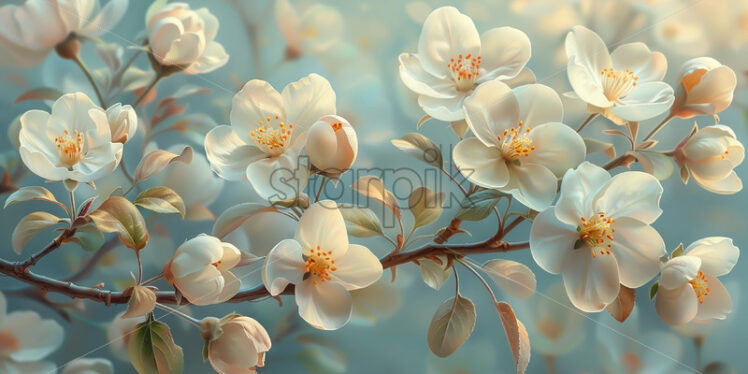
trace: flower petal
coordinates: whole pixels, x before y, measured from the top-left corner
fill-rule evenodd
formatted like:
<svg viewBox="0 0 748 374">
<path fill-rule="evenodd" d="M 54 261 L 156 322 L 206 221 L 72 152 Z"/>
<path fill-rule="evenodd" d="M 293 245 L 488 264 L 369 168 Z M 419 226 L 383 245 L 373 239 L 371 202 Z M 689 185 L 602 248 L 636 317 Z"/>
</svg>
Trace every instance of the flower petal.
<svg viewBox="0 0 748 374">
<path fill-rule="evenodd" d="M 529 241 L 531 253 L 535 261 L 541 268 L 550 273 L 556 274 L 562 272 L 565 257 L 570 255 L 573 250 L 574 245 L 579 236 L 574 228 L 562 222 L 557 219 L 552 208 L 549 208 L 538 214 L 532 224 Z"/>
<path fill-rule="evenodd" d="M 638 85 L 629 93 L 624 97 L 620 99 L 620 103 L 610 109 L 614 114 L 627 121 L 643 121 L 654 117 L 668 110 L 672 105 L 674 101 L 674 91 L 667 83 L 656 81 L 652 82 L 644 82 Z"/>
<path fill-rule="evenodd" d="M 612 103 L 605 97 L 599 77 L 601 70 L 611 67 L 612 63 L 607 47 L 601 38 L 592 31 L 582 26 L 575 26 L 567 35 L 565 42 L 565 47 L 568 58 L 567 74 L 571 85 L 577 95 L 586 102 L 595 106 L 603 108 L 610 107 Z"/>
<path fill-rule="evenodd" d="M 686 100 L 688 104 L 697 104 L 710 103 L 714 105 L 714 112 L 717 113 L 725 109 L 732 103 L 734 91 L 737 83 L 737 78 L 735 72 L 727 66 L 719 66 L 707 72 L 701 79 L 688 93 Z"/>
<path fill-rule="evenodd" d="M 446 77 L 448 73 L 448 65 L 452 58 L 456 59 L 461 53 L 464 57 L 469 54 L 476 56 L 480 55 L 481 49 L 481 42 L 479 34 L 471 18 L 459 12 L 455 7 L 445 6 L 432 11 L 424 22 L 418 44 L 418 54 L 424 70 L 437 77 Z"/>
<path fill-rule="evenodd" d="M 285 239 L 278 243 L 268 254 L 262 269 L 262 274 L 263 282 L 271 295 L 275 296 L 281 293 L 289 283 L 296 284 L 300 284 L 303 278 L 305 261 L 302 256 L 303 250 L 299 242 L 293 239 Z"/>
<path fill-rule="evenodd" d="M 531 44 L 529 39 L 525 33 L 517 29 L 510 27 L 499 27 L 487 31 L 481 35 L 481 67 L 479 75 L 479 82 L 483 82 L 494 79 L 508 79 L 513 78 L 519 74 L 531 57 Z"/>
<path fill-rule="evenodd" d="M 207 43 L 201 56 L 194 61 L 189 67 L 182 71 L 186 74 L 201 74 L 213 71 L 225 65 L 229 61 L 229 56 L 222 45 L 214 41 L 211 41 Z"/>
<path fill-rule="evenodd" d="M 570 300 L 575 307 L 586 312 L 597 312 L 602 310 L 609 304 L 615 300 L 618 295 L 620 287 L 618 265 L 615 257 L 611 255 L 605 255 L 598 253 L 595 258 L 587 246 L 571 251 L 565 258 L 562 270 L 563 282 Z"/>
<path fill-rule="evenodd" d="M 399 56 L 399 71 L 402 82 L 411 90 L 420 95 L 424 95 L 437 98 L 449 98 L 457 95 L 455 83 L 451 80 L 442 78 L 438 78 L 432 75 L 423 69 L 418 55 L 409 53 L 404 53 Z"/>
<path fill-rule="evenodd" d="M 627 69 L 633 72 L 635 76 L 639 78 L 638 82 L 642 82 L 659 81 L 663 79 L 667 71 L 667 61 L 664 55 L 659 52 L 652 52 L 643 42 L 635 42 L 621 45 L 614 50 L 611 54 L 612 66 L 616 71 L 624 71 Z"/>
<path fill-rule="evenodd" d="M 295 288 L 295 300 L 299 310 L 299 315 L 308 323 L 314 327 L 323 330 L 334 330 L 343 327 L 350 319 L 352 311 L 352 297 L 342 284 L 328 281 L 320 282 L 304 281 Z"/>
<path fill-rule="evenodd" d="M 614 221 L 613 227 L 615 228 L 614 239 L 611 243 L 611 252 L 616 258 L 619 267 L 620 283 L 629 288 L 639 288 L 656 276 L 660 270 L 659 258 L 667 254 L 665 244 L 658 232 L 650 226 L 638 220 L 627 217 L 623 217 Z"/>
<path fill-rule="evenodd" d="M 597 191 L 611 179 L 610 174 L 604 169 L 589 162 L 583 162 L 575 169 L 568 170 L 564 175 L 562 182 L 558 201 L 555 210 L 556 217 L 560 220 L 575 227 L 580 224 L 580 218 L 589 216 L 591 213 L 591 205 L 592 199 Z"/>
<path fill-rule="evenodd" d="M 700 178 L 697 174 L 692 174 L 694 181 L 709 192 L 720 194 L 734 194 L 742 190 L 743 186 L 742 181 L 738 176 L 736 172 L 732 171 L 727 177 L 719 180 L 707 180 Z"/>
<path fill-rule="evenodd" d="M 464 119 L 465 115 L 463 111 L 463 103 L 469 92 L 457 92 L 455 97 L 447 98 L 438 98 L 422 95 L 418 97 L 418 103 L 425 113 L 436 119 L 448 122 L 458 121 Z"/>
<path fill-rule="evenodd" d="M 637 171 L 629 171 L 618 174 L 609 180 L 594 197 L 593 208 L 595 212 L 604 212 L 606 216 L 617 220 L 622 217 L 630 217 L 649 224 L 655 221 L 662 213 L 659 204 L 663 189 L 658 180 L 650 174 Z"/>
<path fill-rule="evenodd" d="M 509 182 L 510 176 L 509 171 L 501 153 L 496 147 L 489 147 L 476 138 L 468 138 L 460 141 L 455 147 L 453 154 L 453 159 L 460 172 L 470 181 L 485 188 L 497 188 L 505 186 Z"/>
<path fill-rule="evenodd" d="M 277 157 L 263 158 L 254 161 L 249 164 L 246 170 L 246 175 L 255 191 L 260 197 L 269 201 L 280 201 L 290 199 L 296 197 L 303 189 L 308 181 L 309 174 L 307 166 L 299 162 L 300 156 L 292 151 L 288 150 Z"/>
<path fill-rule="evenodd" d="M 18 339 L 19 348 L 8 355 L 13 360 L 21 362 L 37 361 L 47 356 L 59 348 L 63 342 L 64 334 L 63 328 L 56 321 L 49 319 L 42 319 L 36 312 L 29 311 L 15 312 L 8 314 L 4 320 L 3 328 Z"/>
<path fill-rule="evenodd" d="M 708 237 L 695 241 L 686 248 L 685 255 L 697 257 L 701 259 L 701 270 L 710 275 L 715 276 L 721 276 L 729 273 L 733 268 L 737 262 L 739 257 L 739 250 L 733 243 L 732 239 L 725 237 Z"/>
<path fill-rule="evenodd" d="M 383 271 L 381 263 L 377 257 L 367 248 L 363 246 L 354 244 L 350 244 L 345 255 L 337 258 L 335 263 L 336 271 L 330 273 L 333 279 L 342 283 L 347 290 L 354 290 L 366 287 L 377 281 L 381 276 Z"/>
<path fill-rule="evenodd" d="M 527 207 L 537 211 L 541 211 L 549 207 L 553 202 L 556 196 L 557 188 L 557 178 L 552 171 L 543 165 L 537 164 L 524 163 L 520 165 L 509 165 L 509 171 L 510 179 L 506 186 L 499 188 L 503 191 L 511 193 L 514 198 Z"/>
<path fill-rule="evenodd" d="M 266 157 L 264 153 L 258 148 L 243 141 L 231 126 L 223 125 L 214 128 L 206 135 L 205 144 L 206 157 L 210 163 L 210 168 L 222 178 L 236 181 L 245 179 L 249 164 L 259 159 Z"/>
<path fill-rule="evenodd" d="M 708 283 L 709 289 L 709 293 L 703 297 L 703 303 L 699 304 L 697 313 L 695 319 L 701 320 L 712 319 L 725 319 L 732 309 L 732 302 L 729 293 L 723 284 L 714 276 L 707 274 L 704 280 Z"/>
<path fill-rule="evenodd" d="M 294 135 L 305 131 L 321 117 L 327 115 L 332 115 L 336 114 L 336 95 L 327 79 L 317 74 L 311 74 L 303 78 L 286 86 L 281 93 L 286 110 L 288 121 L 294 124 Z"/>
<path fill-rule="evenodd" d="M 586 147 L 583 139 L 574 129 L 562 123 L 554 122 L 542 124 L 532 128 L 528 135 L 535 147 L 522 161 L 526 163 L 533 163 L 542 165 L 551 170 L 555 176 L 561 177 L 570 169 L 577 167 L 583 162 L 586 155 Z"/>
<path fill-rule="evenodd" d="M 482 84 L 476 88 L 473 94 L 465 100 L 464 105 L 465 120 L 473 133 L 487 146 L 500 144 L 497 136 L 504 136 L 504 131 L 517 126 L 520 119 L 520 105 L 510 87 L 498 80 L 494 80 Z"/>
<path fill-rule="evenodd" d="M 331 258 L 336 259 L 344 257 L 349 247 L 347 231 L 343 217 L 336 203 L 330 200 L 324 200 L 313 204 L 304 213 L 299 222 L 295 235 L 296 240 L 299 242 L 303 250 L 307 250 L 316 249 L 318 245 L 325 252 L 332 251 Z"/>
<path fill-rule="evenodd" d="M 254 79 L 246 83 L 239 92 L 233 96 L 230 116 L 230 120 L 232 127 L 238 134 L 241 139 L 250 139 L 250 132 L 258 127 L 258 121 L 263 121 L 268 117 L 278 116 L 281 121 L 288 118 L 284 104 L 284 99 L 269 83 L 261 80 Z"/>
<path fill-rule="evenodd" d="M 551 122 L 561 122 L 563 119 L 563 106 L 559 95 L 550 87 L 540 84 L 529 84 L 517 87 L 512 90 L 516 98 L 519 105 L 519 118 L 523 123 L 526 128 L 534 128 L 540 125 Z"/>
<path fill-rule="evenodd" d="M 678 325 L 686 323 L 694 319 L 698 311 L 698 300 L 691 285 L 688 282 L 678 288 L 670 290 L 664 288 L 658 290 L 655 302 L 655 308 L 662 321 L 670 325 Z"/>
<path fill-rule="evenodd" d="M 699 257 L 687 255 L 683 255 L 671 259 L 666 263 L 661 271 L 661 275 L 659 281 L 659 287 L 664 289 L 673 290 L 680 287 L 696 277 L 701 266 L 702 262 Z"/>
</svg>

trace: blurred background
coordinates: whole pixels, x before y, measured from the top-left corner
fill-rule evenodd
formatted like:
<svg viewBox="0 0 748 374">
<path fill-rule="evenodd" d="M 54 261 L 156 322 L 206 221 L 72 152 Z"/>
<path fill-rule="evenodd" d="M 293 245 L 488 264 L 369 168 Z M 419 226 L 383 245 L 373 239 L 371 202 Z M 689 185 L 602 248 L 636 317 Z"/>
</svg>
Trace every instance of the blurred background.
<svg viewBox="0 0 748 374">
<path fill-rule="evenodd" d="M 353 170 L 336 186 L 328 185 L 324 194 L 344 203 L 361 200 L 348 186 L 369 168 L 397 169 L 384 178 L 404 207 L 409 190 L 406 185 L 391 186 L 400 176 L 420 185 L 428 167 L 396 150 L 389 141 L 412 131 L 423 114 L 414 97 L 399 81 L 397 56 L 403 52 L 415 52 L 422 22 L 432 9 L 450 4 L 472 17 L 480 33 L 498 26 L 511 26 L 526 32 L 533 45 L 529 65 L 540 82 L 562 93 L 569 91 L 563 40 L 571 27 L 581 23 L 598 33 L 609 46 L 641 40 L 668 58 L 667 82 L 672 85 L 682 63 L 691 57 L 710 56 L 731 67 L 739 77 L 733 105 L 720 114 L 720 122 L 731 127 L 744 144 L 748 139 L 748 4 L 745 0 L 641 1 L 631 0 L 419 1 L 381 0 L 376 2 L 291 0 L 291 5 L 308 27 L 297 31 L 301 47 L 289 52 L 283 15 L 276 16 L 274 0 L 218 0 L 214 1 L 187 1 L 193 8 L 206 7 L 221 21 L 217 38 L 231 56 L 227 65 L 212 73 L 196 76 L 177 74 L 158 85 L 159 97 L 187 87 L 202 87 L 211 91 L 182 99 L 199 124 L 194 131 L 159 134 L 150 139 L 164 150 L 186 143 L 202 154 L 202 135 L 214 125 L 227 123 L 232 95 L 249 79 L 265 79 L 278 89 L 314 71 L 329 79 L 337 95 L 338 113 L 348 119 L 359 134 L 359 154 Z M 389 271 L 378 284 L 355 295 L 354 321 L 339 331 L 323 332 L 308 327 L 298 317 L 292 297 L 283 297 L 282 307 L 273 299 L 217 306 L 184 308 L 196 317 L 221 316 L 233 311 L 256 318 L 269 332 L 274 343 L 261 373 L 511 373 L 515 366 L 501 323 L 484 288 L 467 272 L 462 273 L 461 293 L 475 302 L 479 318 L 473 335 L 453 356 L 441 359 L 431 354 L 426 343 L 426 330 L 439 303 L 453 295 L 453 279 L 437 292 L 424 284 L 415 264 L 401 265 L 395 284 L 389 282 Z M 533 349 L 528 373 L 544 373 L 550 366 L 558 373 L 640 372 L 689 373 L 696 364 L 698 352 L 693 338 L 703 341 L 702 363 L 723 362 L 739 373 L 748 371 L 748 323 L 744 320 L 748 263 L 744 258 L 724 280 L 732 294 L 734 309 L 728 320 L 674 330 L 660 321 L 648 296 L 649 284 L 638 290 L 635 315 L 621 325 L 606 312 L 585 315 L 568 308 L 564 293 L 558 290 L 560 279 L 541 270 L 527 251 L 473 257 L 479 263 L 495 258 L 514 259 L 532 268 L 538 280 L 538 294 L 519 301 L 497 290 L 498 296 L 512 304 L 530 332 Z M 152 240 L 144 252 L 147 278 L 158 273 L 180 243 L 212 228 L 210 213 L 218 214 L 238 203 L 258 200 L 248 183 L 218 181 L 200 155 L 192 169 L 168 170 L 149 184 L 165 183 L 194 199 L 196 217 L 209 219 L 182 221 L 171 215 L 150 216 Z M 654 223 L 670 250 L 707 236 L 732 237 L 738 247 L 748 247 L 748 193 L 725 196 L 712 194 L 691 183 L 685 186 L 676 174 L 662 182 L 665 189 L 661 205 L 665 213 Z M 135 372 L 106 334 L 110 322 L 125 306 L 108 307 L 90 302 L 70 304 L 67 323 L 60 314 L 37 301 L 9 292 L 9 311 L 30 309 L 61 322 L 67 331 L 64 346 L 48 358 L 61 365 L 81 355 L 112 359 L 118 373 Z M 38 86 L 93 94 L 75 64 L 52 55 L 38 68 L 0 70 L 0 121 L 7 129 L 26 109 L 50 109 L 42 100 L 12 104 L 20 94 Z M 290 221 L 280 216 L 253 218 L 231 237 L 240 249 L 262 256 L 280 239 L 294 232 Z M 107 288 L 124 289 L 136 268 L 134 254 L 122 246 L 109 252 L 96 270 L 79 282 L 90 286 L 104 281 Z M 20 257 L 8 245 L 14 225 L 25 214 L 49 206 L 30 202 L 0 210 L 0 235 L 6 244 L 0 254 L 9 261 L 24 258 L 52 238 L 52 232 L 36 236 Z M 157 310 L 157 317 L 170 325 L 185 354 L 185 373 L 212 372 L 201 359 L 202 341 L 197 329 Z M 124 18 L 103 40 L 123 46 L 126 59 L 144 30 L 144 17 L 149 1 L 132 1 Z M 76 271 L 92 255 L 69 243 L 37 265 L 38 272 L 61 278 Z M 446 158 L 458 139 L 446 123 L 432 120 L 417 130 L 441 145 Z M 694 121 L 676 119 L 658 135 L 660 149 L 669 149 L 689 133 Z M 493 234 L 496 223 L 492 219 L 464 225 L 473 235 L 454 236 L 453 242 L 480 240 Z M 624 139 L 601 133 L 614 125 L 600 118 L 587 127 L 584 135 L 623 146 Z M 19 159 L 9 136 L 0 137 L 0 167 L 13 171 Z M 129 185 L 122 175 L 112 175 L 94 191 L 86 186 L 79 188 L 80 199 Z M 565 122 L 575 128 L 587 117 L 582 104 L 564 97 Z M 141 136 L 125 146 L 125 160 L 132 171 L 146 146 Z M 62 187 L 27 174 L 18 185 L 44 185 L 66 202 Z M 83 58 L 94 70 L 104 66 L 90 42 L 83 46 Z M 388 242 L 375 238 L 360 241 L 381 257 L 392 249 Z M 242 269 L 244 288 L 260 284 L 259 266 Z M 454 202 L 438 221 L 418 233 L 432 233 L 447 224 L 456 210 Z M 510 234 L 509 241 L 527 241 L 530 225 L 525 223 Z M 0 289 L 19 290 L 22 284 L 2 276 Z M 436 187 L 453 194 L 457 191 L 445 178 Z M 148 60 L 142 55 L 133 65 L 148 71 Z M 661 118 L 642 123 L 643 132 L 653 128 Z M 744 179 L 748 174 L 748 162 L 735 169 Z M 696 117 L 700 126 L 713 124 L 713 118 Z M 118 100 L 131 105 L 135 96 L 126 93 Z M 592 154 L 589 160 L 605 163 L 606 155 Z M 64 297 L 53 295 L 54 302 L 69 303 Z M 317 180 L 311 180 L 309 189 L 316 192 Z"/>
</svg>

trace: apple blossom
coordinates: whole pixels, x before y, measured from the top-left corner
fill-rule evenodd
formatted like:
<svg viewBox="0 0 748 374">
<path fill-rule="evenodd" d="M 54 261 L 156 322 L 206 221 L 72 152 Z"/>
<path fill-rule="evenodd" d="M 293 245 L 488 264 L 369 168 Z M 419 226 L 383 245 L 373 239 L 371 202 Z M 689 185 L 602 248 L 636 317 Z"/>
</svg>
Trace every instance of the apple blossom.
<svg viewBox="0 0 748 374">
<path fill-rule="evenodd" d="M 271 340 L 264 327 L 253 318 L 232 314 L 220 319 L 213 317 L 204 318 L 200 323 L 201 333 L 206 342 L 207 359 L 218 374 L 228 374 L 254 372 L 256 366 L 264 366 L 265 353 L 271 349 Z"/>
<path fill-rule="evenodd" d="M 709 191 L 720 194 L 733 194 L 742 190 L 742 182 L 733 169 L 743 162 L 745 155 L 744 147 L 736 138 L 734 131 L 729 126 L 719 124 L 702 128 L 682 141 L 675 149 L 673 157 L 677 164 L 688 172 L 697 184 Z"/>
<path fill-rule="evenodd" d="M 661 81 L 667 70 L 667 60 L 661 52 L 651 52 L 645 44 L 639 42 L 623 44 L 610 53 L 602 39 L 592 31 L 582 26 L 575 26 L 567 35 L 565 45 L 568 61 L 567 71 L 569 80 L 576 96 L 588 104 L 588 112 L 602 114 L 620 126 L 627 121 L 641 121 L 652 118 L 668 110 L 674 101 L 673 90 L 669 85 Z"/>
<path fill-rule="evenodd" d="M 156 10 L 146 21 L 148 31 L 150 48 L 153 58 L 163 67 L 180 70 L 186 74 L 195 74 L 208 73 L 221 67 L 228 62 L 229 56 L 222 45 L 214 40 L 219 27 L 219 20 L 206 8 L 192 10 L 188 4 L 176 1 Z"/>
<path fill-rule="evenodd" d="M 184 201 L 186 208 L 186 214 L 185 219 L 192 220 L 199 220 L 214 219 L 213 213 L 206 208 L 217 199 L 223 188 L 224 180 L 216 176 L 212 173 L 206 157 L 202 153 L 194 152 L 191 163 L 172 163 L 167 166 L 162 174 L 156 175 L 161 177 L 158 183 L 174 190 Z M 170 152 L 178 154 L 186 145 L 174 145 L 166 149 Z"/>
<path fill-rule="evenodd" d="M 7 301 L 4 295 L 0 292 L 0 372 L 13 374 L 18 373 L 38 374 L 54 372 L 57 366 L 53 363 L 42 360 L 62 345 L 64 330 L 56 321 L 49 319 L 43 319 L 34 311 L 19 311 L 7 313 Z"/>
<path fill-rule="evenodd" d="M 79 182 L 91 182 L 114 171 L 121 160 L 123 147 L 121 143 L 112 143 L 110 127 L 106 112 L 94 104 L 84 93 L 72 93 L 61 96 L 53 105 L 51 113 L 39 110 L 30 110 L 21 117 L 21 129 L 19 134 L 21 159 L 30 170 L 41 177 L 51 181 L 72 180 Z"/>
<path fill-rule="evenodd" d="M 78 37 L 87 38 L 95 38 L 107 32 L 117 24 L 124 14 L 128 6 L 128 0 L 110 0 L 101 8 L 99 0 L 85 1 L 41 0 L 27 0 L 23 5 L 5 5 L 0 8 L 0 48 L 3 52 L 0 62 L 10 65 L 27 67 L 39 64 L 54 49 L 67 41 Z"/>
<path fill-rule="evenodd" d="M 573 305 L 584 312 L 598 312 L 618 297 L 620 284 L 632 288 L 639 288 L 653 278 L 659 271 L 659 258 L 665 254 L 665 244 L 656 230 L 650 226 L 662 213 L 659 204 L 663 188 L 654 176 L 643 172 L 633 171 L 624 172 L 612 177 L 606 170 L 585 161 L 576 169 L 570 170 L 563 176 L 558 204 L 539 213 L 533 222 L 529 241 L 531 253 L 536 263 L 545 270 L 554 274 L 561 273 L 567 293 Z"/>
<path fill-rule="evenodd" d="M 727 290 L 717 277 L 728 274 L 736 264 L 739 256 L 739 249 L 733 245 L 732 239 L 721 237 L 708 237 L 696 241 L 687 247 L 683 255 L 672 258 L 662 267 L 656 298 L 655 305 L 658 314 L 663 321 L 671 325 L 678 325 L 693 321 L 700 321 L 714 319 L 725 319 L 732 308 L 732 301 Z"/>
<path fill-rule="evenodd" d="M 333 330 L 342 327 L 350 320 L 352 311 L 352 299 L 349 291 L 366 287 L 378 280 L 382 273 L 382 265 L 376 256 L 366 247 L 355 244 L 349 244 L 345 223 L 336 203 L 328 199 L 316 203 L 309 207 L 301 218 L 296 230 L 294 239 L 287 239 L 280 242 L 268 253 L 263 268 L 263 281 L 270 294 L 275 296 L 281 293 L 289 283 L 295 285 L 295 299 L 301 317 L 316 329 Z"/>
<path fill-rule="evenodd" d="M 358 142 L 356 132 L 346 119 L 335 115 L 328 115 L 321 118 L 310 128 L 306 143 L 305 150 L 310 159 L 311 164 L 318 169 L 325 173 L 332 174 L 339 174 L 344 172 L 350 168 L 356 158 L 358 147 Z"/>
<path fill-rule="evenodd" d="M 287 44 L 285 53 L 287 59 L 297 58 L 305 53 L 318 54 L 325 52 L 341 40 L 343 32 L 343 16 L 334 8 L 324 4 L 313 4 L 307 8 L 300 14 L 288 0 L 276 0 L 274 10 L 275 18 L 279 29 Z"/>
<path fill-rule="evenodd" d="M 114 374 L 114 369 L 112 364 L 109 360 L 101 358 L 92 359 L 84 358 L 80 358 L 73 360 L 67 364 L 61 374 Z"/>
<path fill-rule="evenodd" d="M 240 262 L 241 252 L 233 245 L 222 241 L 215 237 L 204 234 L 200 234 L 196 237 L 186 241 L 177 249 L 173 257 L 164 267 L 164 276 L 167 281 L 179 290 L 182 295 L 194 305 L 208 305 L 222 303 L 234 296 L 240 290 L 241 282 L 230 270 Z"/>
<path fill-rule="evenodd" d="M 138 119 L 135 110 L 129 105 L 124 105 L 117 103 L 108 108 L 106 112 L 111 134 L 112 142 L 123 144 L 133 138 L 138 127 Z"/>
<path fill-rule="evenodd" d="M 465 115 L 462 110 L 463 102 L 479 84 L 495 79 L 506 80 L 514 78 L 520 74 L 530 58 L 531 48 L 529 39 L 522 31 L 509 27 L 493 28 L 480 35 L 470 17 L 459 12 L 456 8 L 447 6 L 436 9 L 425 20 L 419 40 L 417 54 L 403 53 L 399 57 L 401 79 L 408 88 L 419 95 L 418 101 L 423 110 L 433 118 L 445 121 L 457 121 L 463 119 Z"/>
<path fill-rule="evenodd" d="M 231 125 L 218 126 L 208 133 L 205 140 L 206 154 L 213 170 L 221 177 L 228 180 L 241 180 L 248 179 L 259 196 L 264 199 L 286 200 L 297 195 L 308 182 L 308 172 L 298 158 L 305 143 L 307 130 L 322 116 L 336 114 L 335 93 L 327 80 L 318 74 L 310 75 L 287 85 L 280 94 L 267 82 L 260 80 L 250 80 L 233 98 L 230 117 Z"/>
<path fill-rule="evenodd" d="M 512 90 L 505 84 L 496 80 L 479 85 L 472 97 L 465 100 L 464 107 L 465 117 L 469 127 L 476 137 L 461 140 L 455 147 L 453 154 L 454 162 L 467 179 L 482 187 L 510 193 L 521 203 L 535 210 L 542 210 L 551 205 L 556 195 L 557 178 L 563 176 L 566 171 L 579 165 L 585 158 L 585 143 L 577 132 L 560 122 L 564 116 L 560 97 L 547 86 L 536 84 L 520 86 Z"/>
<path fill-rule="evenodd" d="M 722 65 L 715 59 L 708 57 L 700 57 L 688 60 L 683 64 L 677 80 L 678 84 L 675 95 L 675 101 L 670 113 L 681 118 L 689 118 L 699 115 L 708 115 L 713 116 L 727 108 L 731 104 L 737 81 L 736 73 L 729 67 Z"/>
</svg>

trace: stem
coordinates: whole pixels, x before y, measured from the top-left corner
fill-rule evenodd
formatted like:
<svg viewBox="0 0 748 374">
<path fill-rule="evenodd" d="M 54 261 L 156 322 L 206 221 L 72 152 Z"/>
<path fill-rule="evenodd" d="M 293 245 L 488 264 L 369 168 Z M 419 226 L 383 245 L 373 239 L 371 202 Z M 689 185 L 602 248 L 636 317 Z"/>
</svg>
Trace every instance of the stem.
<svg viewBox="0 0 748 374">
<path fill-rule="evenodd" d="M 107 105 L 94 79 L 89 70 L 79 56 L 75 56 L 73 60 L 80 68 L 88 80 L 94 90 L 97 97 L 102 108 L 105 110 L 107 109 Z"/>
<path fill-rule="evenodd" d="M 606 170 L 610 170 L 623 165 L 629 164 L 634 161 L 635 161 L 635 157 L 630 154 L 626 153 L 622 155 L 602 166 Z"/>
<path fill-rule="evenodd" d="M 164 276 L 164 274 L 162 273 L 157 275 L 142 282 L 141 285 L 147 285 L 154 282 L 159 280 L 163 278 Z"/>
<path fill-rule="evenodd" d="M 456 260 L 469 270 L 478 278 L 489 293 L 493 300 L 494 304 L 498 303 L 498 300 L 494 292 L 488 283 L 473 267 L 470 263 L 464 260 L 460 259 Z"/>
<path fill-rule="evenodd" d="M 582 130 L 590 123 L 600 114 L 598 113 L 593 113 L 584 120 L 581 125 L 577 128 L 576 132 L 578 132 L 578 133 Z"/>
<path fill-rule="evenodd" d="M 318 190 L 315 197 L 315 202 L 319 201 L 319 199 L 326 183 L 327 181 L 327 177 L 323 176 Z"/>
<path fill-rule="evenodd" d="M 162 75 L 157 74 L 154 79 L 138 98 L 136 100 L 134 104 L 133 103 L 133 108 L 137 108 L 137 107 L 148 94 L 164 76 Z"/>
<path fill-rule="evenodd" d="M 502 232 L 502 237 L 504 236 L 511 231 L 522 222 L 525 218 L 524 216 L 519 216 L 513 220 L 510 224 L 506 226 Z"/>
<path fill-rule="evenodd" d="M 132 184 L 134 184 L 134 179 L 127 169 L 125 162 L 125 158 L 123 156 L 120 161 L 120 167 L 124 175 L 128 181 Z"/>
<path fill-rule="evenodd" d="M 70 202 L 71 210 L 69 216 L 70 214 L 71 222 L 71 229 L 74 224 L 77 217 L 77 212 L 75 200 L 75 196 L 73 191 L 69 191 L 70 198 Z"/>
<path fill-rule="evenodd" d="M 455 179 L 453 175 L 452 175 L 443 168 L 439 169 L 450 178 L 454 184 L 458 186 L 465 196 L 468 196 L 469 194 L 467 190 Z"/>
<path fill-rule="evenodd" d="M 646 141 L 650 139 L 655 135 L 671 120 L 676 116 L 672 114 L 670 114 L 642 140 L 642 142 Z"/>
<path fill-rule="evenodd" d="M 179 317 L 195 325 L 196 326 L 200 327 L 200 321 L 182 312 L 175 308 L 174 308 L 158 303 L 157 302 L 155 306 L 171 314 Z"/>
<path fill-rule="evenodd" d="M 142 276 L 143 272 L 142 263 L 139 250 L 135 250 L 138 267 L 138 274 L 137 283 L 135 284 L 140 285 L 142 282 Z"/>
</svg>

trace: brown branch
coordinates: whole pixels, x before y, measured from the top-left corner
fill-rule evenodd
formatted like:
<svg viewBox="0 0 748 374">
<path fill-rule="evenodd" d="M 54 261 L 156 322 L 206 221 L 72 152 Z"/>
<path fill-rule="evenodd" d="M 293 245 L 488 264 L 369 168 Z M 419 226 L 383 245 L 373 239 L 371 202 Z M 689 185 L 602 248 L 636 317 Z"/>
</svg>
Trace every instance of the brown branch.
<svg viewBox="0 0 748 374">
<path fill-rule="evenodd" d="M 34 265 L 42 258 L 55 250 L 60 247 L 65 240 L 71 237 L 75 234 L 76 230 L 75 227 L 71 229 L 66 229 L 56 238 L 42 250 L 32 255 L 30 258 L 23 262 L 18 262 L 13 265 L 17 267 L 17 271 L 25 272 L 30 267 Z"/>
<path fill-rule="evenodd" d="M 620 166 L 627 166 L 636 161 L 635 156 L 629 153 L 625 153 L 612 160 L 602 167 L 606 170 L 610 170 Z"/>
</svg>

